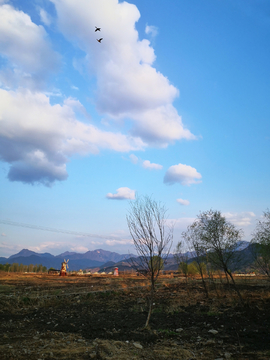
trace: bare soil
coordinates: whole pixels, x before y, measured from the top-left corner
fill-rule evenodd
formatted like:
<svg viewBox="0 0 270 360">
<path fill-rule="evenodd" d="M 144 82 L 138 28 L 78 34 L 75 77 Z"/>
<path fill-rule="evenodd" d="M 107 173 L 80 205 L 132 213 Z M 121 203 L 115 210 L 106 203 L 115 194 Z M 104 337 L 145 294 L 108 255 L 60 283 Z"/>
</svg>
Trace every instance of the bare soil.
<svg viewBox="0 0 270 360">
<path fill-rule="evenodd" d="M 148 307 L 147 299 L 149 291 L 147 280 L 142 277 L 129 277 L 97 276 L 85 277 L 73 276 L 61 277 L 57 276 L 1 273 L 0 278 L 0 359 L 102 359 L 119 360 L 126 359 L 219 359 L 270 359 L 270 285 L 263 279 L 236 279 L 245 304 L 241 306 L 234 291 L 217 282 L 216 289 L 210 287 L 209 298 L 205 297 L 201 283 L 198 279 L 191 280 L 186 284 L 184 279 L 165 276 L 160 278 L 155 295 L 155 302 L 149 329 L 144 329 Z"/>
</svg>

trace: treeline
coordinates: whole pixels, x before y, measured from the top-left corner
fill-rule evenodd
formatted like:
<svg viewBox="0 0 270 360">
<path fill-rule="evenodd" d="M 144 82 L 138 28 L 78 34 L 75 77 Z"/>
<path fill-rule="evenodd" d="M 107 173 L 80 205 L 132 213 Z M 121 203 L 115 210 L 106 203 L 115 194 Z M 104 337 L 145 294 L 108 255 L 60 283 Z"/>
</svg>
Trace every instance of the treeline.
<svg viewBox="0 0 270 360">
<path fill-rule="evenodd" d="M 47 267 L 40 264 L 32 265 L 34 264 L 26 265 L 25 265 L 17 263 L 13 263 L 11 264 L 8 263 L 4 264 L 0 264 L 0 271 L 10 272 L 33 273 L 42 273 L 47 272 Z"/>
</svg>

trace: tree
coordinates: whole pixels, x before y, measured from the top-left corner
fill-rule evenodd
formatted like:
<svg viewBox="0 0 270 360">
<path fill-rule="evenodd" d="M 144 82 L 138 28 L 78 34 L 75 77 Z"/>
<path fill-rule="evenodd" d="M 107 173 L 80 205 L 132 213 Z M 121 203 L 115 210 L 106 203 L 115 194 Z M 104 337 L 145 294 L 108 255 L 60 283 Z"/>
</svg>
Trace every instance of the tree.
<svg viewBox="0 0 270 360">
<path fill-rule="evenodd" d="M 33 272 L 33 269 L 34 265 L 33 264 L 29 264 L 28 267 L 28 272 Z"/>
<path fill-rule="evenodd" d="M 153 255 L 152 261 L 150 258 L 149 262 L 153 261 L 152 262 L 153 270 L 155 273 L 160 272 L 160 270 L 164 269 L 164 261 L 160 256 L 156 255 L 154 257 Z M 149 264 L 149 267 L 151 267 L 151 264 Z"/>
<path fill-rule="evenodd" d="M 205 272 L 205 264 L 204 262 L 206 258 L 205 248 L 203 246 L 201 239 L 201 235 L 199 231 L 198 232 L 197 222 L 195 221 L 194 223 L 189 226 L 185 232 L 182 232 L 182 236 L 184 240 L 187 244 L 191 253 L 193 253 L 194 257 L 194 264 L 196 264 L 196 266 L 197 270 L 201 277 L 203 286 L 205 293 L 205 294 L 208 299 L 208 291 L 205 280 L 204 276 Z"/>
<path fill-rule="evenodd" d="M 10 270 L 12 272 L 18 272 L 19 270 L 19 264 L 17 263 L 12 263 Z"/>
<path fill-rule="evenodd" d="M 175 250 L 174 251 L 174 258 L 178 266 L 178 270 L 184 275 L 187 283 L 188 271 L 188 256 L 186 252 L 185 253 L 183 252 L 184 250 L 185 245 L 183 241 L 179 241 L 176 246 Z"/>
<path fill-rule="evenodd" d="M 167 209 L 161 203 L 154 200 L 148 196 L 138 197 L 134 202 L 130 202 L 130 208 L 127 217 L 127 222 L 132 239 L 139 258 L 132 261 L 133 267 L 144 270 L 145 276 L 149 276 L 151 282 L 149 301 L 149 309 L 145 327 L 148 327 L 151 314 L 155 289 L 155 284 L 157 280 L 164 261 L 166 261 L 171 247 L 173 236 L 173 226 L 169 225 L 166 217 Z"/>
<path fill-rule="evenodd" d="M 232 224 L 218 211 L 209 210 L 205 212 L 200 213 L 193 225 L 200 239 L 201 245 L 207 256 L 207 260 L 211 263 L 214 268 L 223 270 L 226 275 L 231 279 L 234 288 L 238 295 L 241 302 L 243 302 L 242 297 L 236 285 L 230 268 L 235 262 L 239 261 L 237 249 L 242 236 L 242 230 L 237 228 Z"/>
<path fill-rule="evenodd" d="M 256 267 L 263 271 L 270 279 L 270 211 L 267 209 L 263 214 L 263 220 L 257 221 L 256 229 L 253 234 L 253 238 L 251 242 L 253 245 L 253 251 L 255 262 Z"/>
</svg>

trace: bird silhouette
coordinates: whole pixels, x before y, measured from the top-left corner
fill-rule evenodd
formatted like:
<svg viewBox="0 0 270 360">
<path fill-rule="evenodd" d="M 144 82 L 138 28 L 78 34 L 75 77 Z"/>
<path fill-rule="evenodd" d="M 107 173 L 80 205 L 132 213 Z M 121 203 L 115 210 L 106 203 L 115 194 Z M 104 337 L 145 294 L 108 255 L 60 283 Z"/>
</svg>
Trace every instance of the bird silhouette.
<svg viewBox="0 0 270 360">
<path fill-rule="evenodd" d="M 102 38 L 98 39 L 96 39 L 100 44 L 103 39 L 104 38 Z"/>
<path fill-rule="evenodd" d="M 97 31 L 101 31 L 101 28 L 99 28 L 95 26 L 96 30 L 95 28 L 95 33 Z"/>
</svg>

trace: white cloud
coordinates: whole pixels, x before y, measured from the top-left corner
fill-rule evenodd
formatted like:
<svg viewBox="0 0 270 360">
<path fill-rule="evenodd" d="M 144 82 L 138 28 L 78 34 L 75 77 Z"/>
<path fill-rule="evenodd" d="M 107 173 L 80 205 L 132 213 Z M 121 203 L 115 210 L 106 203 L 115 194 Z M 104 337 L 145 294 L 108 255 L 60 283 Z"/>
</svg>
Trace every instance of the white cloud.
<svg viewBox="0 0 270 360">
<path fill-rule="evenodd" d="M 43 26 L 39 26 L 32 22 L 30 16 L 21 11 L 16 10 L 11 5 L 5 4 L 0 7 L 0 53 L 3 57 L 7 58 L 9 62 L 6 68 L 2 69 L 0 73 L 0 80 L 6 87 L 27 86 L 33 88 L 42 87 L 47 75 L 58 67 L 60 58 L 58 54 L 52 50 L 47 38 L 47 34 Z"/>
<path fill-rule="evenodd" d="M 136 155 L 132 154 L 129 156 L 129 157 L 131 161 L 133 164 L 137 164 L 139 159 L 138 158 Z"/>
<path fill-rule="evenodd" d="M 187 206 L 191 203 L 187 200 L 186 200 L 179 198 L 181 199 L 177 199 L 177 202 L 181 204 L 182 205 Z"/>
<path fill-rule="evenodd" d="M 181 185 L 188 186 L 195 183 L 200 183 L 202 177 L 200 173 L 198 173 L 196 169 L 188 165 L 180 164 L 172 166 L 167 170 L 167 171 L 164 177 L 164 183 L 171 185 L 176 183 L 180 183 Z"/>
<path fill-rule="evenodd" d="M 190 133 L 190 131 L 184 128 L 181 118 L 178 114 L 176 109 L 170 104 L 169 104 L 152 109 L 146 110 L 143 112 L 134 112 L 133 116 L 136 121 L 132 130 L 132 135 L 140 136 L 148 142 L 149 144 L 164 147 L 168 146 L 168 142 L 171 142 L 177 139 L 183 139 L 193 140 L 197 138 L 194 135 Z"/>
<path fill-rule="evenodd" d="M 135 5 L 115 0 L 80 0 L 76 1 L 56 0 L 51 0 L 55 5 L 57 11 L 59 28 L 66 37 L 82 49 L 86 54 L 85 60 L 90 73 L 95 75 L 97 79 L 97 95 L 96 102 L 99 112 L 115 119 L 128 119 L 132 121 L 131 133 L 142 138 L 145 142 L 158 146 L 166 146 L 173 141 L 181 139 L 194 139 L 195 137 L 183 126 L 181 118 L 172 104 L 179 92 L 164 75 L 157 71 L 153 66 L 155 59 L 154 49 L 150 46 L 150 42 L 145 39 L 140 40 L 135 26 L 140 17 L 140 13 Z M 95 26 L 101 26 L 102 44 L 98 44 L 96 40 Z M 155 27 L 147 27 L 147 32 L 153 34 Z"/>
<path fill-rule="evenodd" d="M 123 239 L 121 240 L 106 240 L 105 243 L 110 246 L 119 245 L 123 245 L 121 246 L 127 245 L 131 245 L 129 244 L 133 245 L 133 240 L 131 239 Z"/>
<path fill-rule="evenodd" d="M 44 9 L 40 9 L 40 13 L 39 11 L 41 21 L 47 26 L 51 26 L 50 25 L 52 21 L 51 17 Z"/>
<path fill-rule="evenodd" d="M 151 35 L 153 37 L 157 36 L 158 32 L 158 28 L 155 26 L 146 25 L 145 32 L 147 34 Z"/>
<path fill-rule="evenodd" d="M 8 236 L 4 233 L 2 233 L 1 236 L 5 237 Z"/>
<path fill-rule="evenodd" d="M 6 257 L 8 257 L 22 250 L 22 246 L 21 245 L 13 244 L 2 241 L 1 243 L 0 241 L 0 246 L 1 256 Z"/>
<path fill-rule="evenodd" d="M 79 101 L 72 99 L 67 99 L 63 105 L 51 105 L 49 99 L 46 95 L 37 92 L 33 93 L 22 89 L 15 92 L 0 89 L 0 159 L 11 165 L 8 176 L 11 181 L 21 181 L 25 183 L 42 183 L 48 186 L 56 180 L 63 180 L 67 178 L 66 164 L 73 154 L 85 155 L 98 153 L 100 149 L 108 149 L 120 152 L 125 152 L 142 149 L 144 145 L 140 139 L 124 135 L 120 133 L 107 132 L 100 130 L 91 124 L 86 124 L 76 120 L 75 110 L 83 112 L 84 108 Z"/>
<path fill-rule="evenodd" d="M 72 252 L 83 253 L 87 252 L 88 251 L 90 250 L 86 247 L 81 245 L 75 245 L 77 246 L 72 246 L 71 249 Z"/>
<path fill-rule="evenodd" d="M 109 193 L 105 196 L 109 199 L 120 200 L 131 199 L 135 199 L 135 190 L 132 190 L 127 187 L 120 187 L 122 188 L 118 188 L 116 194 Z"/>
<path fill-rule="evenodd" d="M 227 212 L 222 214 L 227 220 L 234 224 L 234 225 L 243 227 L 248 226 L 252 224 L 252 222 L 256 216 L 253 212 L 245 212 L 235 213 Z"/>
<path fill-rule="evenodd" d="M 145 160 L 144 162 L 143 160 L 143 166 L 144 168 L 152 170 L 152 169 L 157 170 L 159 170 L 163 168 L 163 166 L 158 164 L 152 163 L 151 164 L 149 160 Z"/>
</svg>

